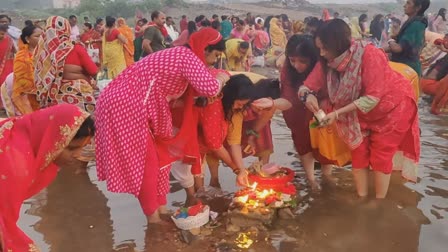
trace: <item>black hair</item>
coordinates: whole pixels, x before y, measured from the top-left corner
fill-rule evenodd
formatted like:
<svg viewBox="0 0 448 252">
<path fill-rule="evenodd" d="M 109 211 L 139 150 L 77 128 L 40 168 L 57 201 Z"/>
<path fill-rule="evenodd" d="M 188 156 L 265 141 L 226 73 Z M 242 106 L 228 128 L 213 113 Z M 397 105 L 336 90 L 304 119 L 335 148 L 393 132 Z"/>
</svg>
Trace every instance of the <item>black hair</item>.
<svg viewBox="0 0 448 252">
<path fill-rule="evenodd" d="M 25 26 L 22 30 L 22 32 L 20 36 L 20 38 L 24 44 L 28 44 L 28 40 L 27 42 L 26 38 L 31 36 L 38 27 L 34 26 Z"/>
<path fill-rule="evenodd" d="M 444 8 L 440 8 L 438 13 L 437 16 L 441 16 L 444 22 L 445 20 L 446 22 L 446 9 Z"/>
<path fill-rule="evenodd" d="M 257 24 L 261 24 L 263 20 L 260 18 L 259 20 L 258 18 Z"/>
<path fill-rule="evenodd" d="M 9 23 L 13 22 L 12 21 L 11 18 L 7 15 L 2 14 L 1 16 L 0 14 L 0 19 L 2 19 L 4 18 L 8 19 Z"/>
<path fill-rule="evenodd" d="M 74 15 L 70 15 L 69 18 L 70 19 L 76 19 L 78 18 Z"/>
<path fill-rule="evenodd" d="M 314 35 L 315 35 L 315 33 L 322 23 L 323 21 L 318 19 L 317 17 L 310 17 L 307 21 L 306 23 L 305 21 L 306 26 L 306 30 L 309 34 Z"/>
<path fill-rule="evenodd" d="M 338 12 L 334 12 L 333 16 L 339 16 L 341 14 Z"/>
<path fill-rule="evenodd" d="M 217 14 L 213 14 L 212 17 L 212 19 L 219 17 Z"/>
<path fill-rule="evenodd" d="M 107 16 L 106 19 L 106 27 L 108 28 L 112 28 L 115 24 L 116 20 L 115 18 L 111 16 Z"/>
<path fill-rule="evenodd" d="M 140 20 L 144 23 L 142 24 L 147 24 L 148 22 L 149 21 L 145 18 L 144 18 Z"/>
<path fill-rule="evenodd" d="M 85 20 L 89 20 L 89 17 L 86 16 L 85 15 L 83 19 Z"/>
<path fill-rule="evenodd" d="M 382 33 L 385 28 L 385 26 L 384 21 L 380 20 L 385 17 L 381 14 L 379 14 L 375 16 L 370 25 L 370 32 L 373 36 L 375 38 L 379 41 L 381 40 Z"/>
<path fill-rule="evenodd" d="M 181 17 L 182 19 L 188 17 L 186 15 L 182 15 Z"/>
<path fill-rule="evenodd" d="M 239 43 L 239 48 L 246 49 L 250 48 L 249 47 L 249 43 L 245 41 Z"/>
<path fill-rule="evenodd" d="M 157 18 L 158 18 L 161 13 L 162 12 L 155 10 L 157 11 L 153 11 L 151 14 L 151 20 L 153 21 Z"/>
<path fill-rule="evenodd" d="M 286 14 L 282 14 L 278 16 L 280 17 L 280 19 L 284 22 L 289 20 L 288 16 Z"/>
<path fill-rule="evenodd" d="M 420 7 L 420 9 L 417 14 L 417 16 L 424 16 L 425 11 L 429 8 L 430 4 L 430 0 L 413 0 L 415 8 L 416 7 Z"/>
<path fill-rule="evenodd" d="M 79 129 L 75 135 L 73 139 L 81 139 L 87 137 L 93 137 L 95 134 L 95 127 L 93 118 L 90 116 L 86 118 Z"/>
<path fill-rule="evenodd" d="M 245 24 L 244 20 L 238 20 L 237 22 L 239 25 L 244 26 Z"/>
<path fill-rule="evenodd" d="M 396 23 L 399 25 L 401 25 L 401 20 L 395 17 L 391 17 L 391 22 Z"/>
<path fill-rule="evenodd" d="M 97 18 L 96 20 L 96 24 L 99 25 L 103 20 L 103 18 Z"/>
<path fill-rule="evenodd" d="M 200 15 L 196 17 L 195 20 L 196 23 L 199 23 L 205 19 L 205 16 L 204 15 Z"/>
<path fill-rule="evenodd" d="M 279 79 L 263 79 L 259 80 L 254 86 L 252 94 L 252 100 L 256 100 L 262 98 L 269 98 L 276 99 L 280 98 L 281 93 L 280 90 L 280 84 Z"/>
<path fill-rule="evenodd" d="M 173 19 L 171 18 L 173 17 L 170 16 L 166 17 L 166 20 Z"/>
<path fill-rule="evenodd" d="M 242 74 L 231 76 L 222 90 L 223 96 L 221 101 L 223 106 L 225 119 L 228 121 L 231 121 L 233 114 L 233 105 L 236 100 L 243 100 L 252 99 L 252 95 L 254 88 L 253 82 L 246 75 Z"/>
<path fill-rule="evenodd" d="M 207 19 L 202 20 L 200 23 L 202 28 L 203 27 L 210 27 L 211 26 L 211 22 Z"/>
<path fill-rule="evenodd" d="M 340 19 L 335 19 L 327 21 L 323 22 L 321 26 L 318 29 L 316 33 L 316 38 L 319 38 L 326 50 L 332 52 L 335 56 L 339 56 L 351 47 L 351 30 L 347 23 Z M 323 57 L 322 59 L 326 64 L 326 61 Z"/>
<path fill-rule="evenodd" d="M 215 20 L 211 23 L 211 27 L 216 30 L 218 30 L 221 25 L 221 23 L 219 21 Z"/>
<path fill-rule="evenodd" d="M 187 25 L 188 34 L 190 35 L 195 32 L 197 31 L 196 23 L 193 21 L 189 21 Z"/>
<path fill-rule="evenodd" d="M 32 21 L 31 20 L 27 20 L 24 22 L 25 26 L 33 26 L 34 25 Z"/>
<path fill-rule="evenodd" d="M 358 23 L 363 33 L 364 31 L 365 33 L 365 28 L 362 24 L 362 22 L 367 21 L 368 16 L 366 15 L 368 14 L 362 14 L 359 16 Z"/>
<path fill-rule="evenodd" d="M 228 16 L 226 15 L 222 15 L 221 18 L 222 21 L 227 20 Z"/>
<path fill-rule="evenodd" d="M 264 24 L 264 28 L 266 28 L 267 32 L 269 32 L 270 26 L 270 22 L 273 17 L 272 15 L 267 17 L 266 18 Z"/>
<path fill-rule="evenodd" d="M 309 35 L 302 35 L 296 34 L 291 37 L 288 41 L 286 46 L 285 53 L 286 58 L 283 67 L 286 71 L 286 77 L 294 88 L 298 87 L 299 83 L 304 81 L 312 70 L 318 61 L 319 57 L 319 52 L 313 41 L 313 37 Z M 289 57 L 299 57 L 309 59 L 309 65 L 307 70 L 303 73 L 298 73 L 296 69 L 292 66 L 290 62 Z"/>
<path fill-rule="evenodd" d="M 221 52 L 225 51 L 226 47 L 225 44 L 225 40 L 223 39 L 222 38 L 219 42 L 213 45 L 210 45 L 205 48 L 208 52 L 212 52 L 214 50 L 221 51 Z"/>
<path fill-rule="evenodd" d="M 89 27 L 89 30 L 93 28 L 91 27 L 93 27 L 91 23 L 86 22 L 85 24 L 84 22 L 84 27 L 85 25 L 88 29 Z"/>
</svg>

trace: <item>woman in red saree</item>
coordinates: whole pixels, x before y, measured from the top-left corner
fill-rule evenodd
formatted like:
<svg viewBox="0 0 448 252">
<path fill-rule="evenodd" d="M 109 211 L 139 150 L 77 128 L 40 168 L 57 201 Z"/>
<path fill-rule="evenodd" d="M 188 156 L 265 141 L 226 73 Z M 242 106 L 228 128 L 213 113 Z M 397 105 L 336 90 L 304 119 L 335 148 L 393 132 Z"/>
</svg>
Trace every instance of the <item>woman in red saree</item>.
<svg viewBox="0 0 448 252">
<path fill-rule="evenodd" d="M 358 195 L 362 197 L 368 196 L 368 184 L 369 166 L 374 171 L 375 179 L 376 198 L 380 199 L 385 198 L 388 190 L 391 173 L 393 169 L 402 169 L 402 176 L 411 181 L 417 181 L 417 171 L 420 154 L 420 142 L 418 122 L 418 113 L 415 95 L 409 80 L 393 70 L 388 64 L 388 60 L 383 51 L 361 41 L 352 41 L 350 27 L 342 20 L 336 19 L 324 23 L 317 32 L 315 42 L 323 59 L 321 64 L 317 64 L 300 89 L 298 94 L 306 101 L 306 105 L 312 112 L 316 112 L 320 109 L 314 92 L 327 88 L 331 105 L 334 111 L 329 113 L 321 120 L 325 125 L 336 123 L 338 134 L 352 150 L 352 161 L 353 173 Z"/>
<path fill-rule="evenodd" d="M 75 106 L 65 104 L 37 111 L 22 117 L 17 117 L 0 121 L 0 178 L 0 233 L 0 251 L 13 252 L 38 251 L 32 240 L 22 232 L 16 223 L 19 217 L 20 208 L 24 200 L 28 199 L 39 192 L 54 180 L 58 171 L 58 166 L 62 165 L 78 155 L 81 149 L 90 139 L 94 134 L 94 124 L 89 115 Z"/>
<path fill-rule="evenodd" d="M 84 33 L 80 35 L 80 40 L 85 46 L 87 49 L 90 45 L 94 49 L 98 49 L 99 51 L 100 61 L 102 58 L 102 35 L 97 31 L 93 28 L 92 24 L 88 23 L 84 23 Z"/>
<path fill-rule="evenodd" d="M 199 148 L 197 142 L 197 114 L 192 113 L 193 103 L 193 91 L 202 96 L 214 96 L 218 94 L 222 85 L 228 80 L 228 75 L 220 74 L 214 78 L 210 73 L 206 64 L 214 64 L 224 49 L 224 43 L 220 34 L 211 28 L 207 28 L 193 34 L 190 38 L 189 45 L 167 49 L 150 55 L 132 65 L 114 79 L 100 95 L 96 112 L 98 133 L 96 138 L 97 170 L 99 180 L 107 180 L 108 190 L 113 192 L 128 193 L 135 195 L 139 200 L 143 210 L 149 222 L 160 222 L 159 212 L 163 212 L 163 207 L 166 203 L 166 195 L 169 191 L 169 176 L 171 163 L 177 160 L 181 160 L 191 152 L 197 161 L 199 157 Z M 182 96 L 186 97 L 184 119 L 178 134 L 173 138 L 174 133 L 169 103 Z M 188 152 L 186 147 L 193 147 Z"/>
<path fill-rule="evenodd" d="M 13 70 L 13 63 L 15 50 L 14 47 L 14 43 L 7 33 L 8 27 L 7 25 L 0 25 L 0 87 L 4 82 L 6 78 Z"/>
</svg>

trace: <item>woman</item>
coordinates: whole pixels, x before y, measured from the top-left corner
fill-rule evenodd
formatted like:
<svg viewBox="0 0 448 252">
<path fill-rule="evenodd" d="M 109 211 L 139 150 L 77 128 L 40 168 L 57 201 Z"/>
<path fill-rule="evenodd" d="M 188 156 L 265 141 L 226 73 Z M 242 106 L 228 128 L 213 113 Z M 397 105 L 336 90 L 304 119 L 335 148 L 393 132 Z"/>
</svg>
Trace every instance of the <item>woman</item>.
<svg viewBox="0 0 448 252">
<path fill-rule="evenodd" d="M 391 52 L 391 61 L 403 63 L 413 68 L 421 77 L 422 73 L 422 68 L 419 56 L 423 48 L 425 40 L 425 30 L 428 24 L 426 17 L 424 15 L 430 4 L 430 0 L 407 0 L 404 9 L 405 13 L 408 17 L 408 19 L 403 25 L 395 40 L 389 41 L 389 45 L 385 48 L 386 52 Z"/>
<path fill-rule="evenodd" d="M 235 26 L 232 30 L 230 35 L 230 39 L 242 39 L 246 40 L 247 38 L 246 34 L 247 28 L 245 23 L 244 20 L 238 20 L 238 21 Z"/>
<path fill-rule="evenodd" d="M 299 91 L 299 96 L 306 102 L 306 106 L 313 112 L 317 112 L 319 108 L 317 99 L 313 92 L 327 89 L 330 101 L 333 107 L 333 112 L 328 113 L 321 121 L 326 125 L 336 123 L 338 134 L 352 150 L 352 161 L 353 173 L 358 195 L 362 198 L 368 196 L 368 182 L 369 166 L 374 171 L 376 196 L 377 199 L 385 198 L 387 193 L 391 174 L 393 168 L 402 169 L 402 175 L 407 179 L 415 182 L 417 178 L 417 170 L 420 153 L 420 145 L 416 99 L 410 83 L 400 74 L 392 70 L 383 51 L 370 44 L 360 41 L 352 41 L 350 28 L 344 21 L 336 19 L 325 23 L 318 30 L 315 41 L 322 57 L 322 64 L 317 64 Z"/>
<path fill-rule="evenodd" d="M 282 21 L 277 18 L 272 18 L 270 21 L 270 27 L 269 31 L 271 40 L 271 43 L 272 47 L 276 47 L 280 48 L 284 50 L 286 46 L 287 40 L 286 34 L 283 30 Z"/>
<path fill-rule="evenodd" d="M 297 20 L 293 22 L 292 27 L 292 31 L 293 35 L 298 34 L 303 34 L 305 31 L 305 23 L 303 21 Z"/>
<path fill-rule="evenodd" d="M 447 30 L 446 10 L 445 8 L 441 8 L 438 13 L 432 20 L 430 23 L 430 27 L 429 27 L 431 31 L 442 34 L 445 34 Z"/>
<path fill-rule="evenodd" d="M 106 28 L 103 37 L 103 64 L 107 69 L 109 79 L 115 79 L 126 67 L 126 62 L 124 52 L 124 46 L 127 42 L 127 39 L 120 32 L 115 26 L 116 20 L 115 18 L 108 16 L 106 18 Z"/>
<path fill-rule="evenodd" d="M 196 23 L 193 21 L 189 21 L 187 25 L 187 30 L 184 30 L 177 39 L 173 42 L 173 46 L 182 46 L 188 43 L 190 37 L 193 33 L 197 31 Z"/>
<path fill-rule="evenodd" d="M 289 19 L 289 17 L 285 14 L 281 14 L 279 17 L 280 21 L 281 19 L 282 25 L 283 31 L 284 31 L 287 37 L 288 39 L 291 34 L 292 30 L 292 23 Z"/>
<path fill-rule="evenodd" d="M 126 39 L 126 43 L 123 44 L 123 50 L 126 62 L 127 67 L 133 64 L 134 62 L 134 52 L 135 50 L 133 42 L 134 41 L 134 37 L 132 29 L 127 25 L 125 19 L 120 17 L 117 21 L 118 27 L 117 29 L 120 33 Z"/>
<path fill-rule="evenodd" d="M 422 90 L 425 94 L 429 95 L 434 96 L 431 109 L 431 113 L 438 115 L 441 114 L 448 114 L 448 55 L 446 55 L 431 66 L 424 78 L 421 81 Z"/>
<path fill-rule="evenodd" d="M 45 30 L 40 39 L 37 47 L 34 53 L 34 79 L 37 92 L 37 100 L 42 108 L 58 104 L 65 103 L 76 105 L 89 113 L 93 113 L 95 106 L 95 102 L 93 86 L 93 77 L 97 74 L 98 68 L 88 55 L 86 50 L 82 45 L 78 44 L 74 45 L 70 37 L 70 23 L 64 17 L 52 16 L 47 20 Z"/>
<path fill-rule="evenodd" d="M 95 28 L 94 26 L 95 31 L 99 33 L 102 36 L 104 32 L 105 28 L 104 30 L 105 22 L 103 18 L 98 18 L 96 19 Z"/>
<path fill-rule="evenodd" d="M 308 35 L 294 35 L 289 40 L 286 49 L 286 58 L 281 73 L 281 97 L 288 101 L 288 109 L 283 111 L 283 116 L 287 125 L 290 130 L 294 145 L 299 155 L 301 162 L 306 174 L 308 182 L 313 191 L 319 190 L 320 186 L 316 180 L 314 172 L 314 164 L 316 158 L 322 165 L 322 172 L 324 181 L 332 181 L 332 162 L 321 156 L 318 151 L 311 148 L 310 130 L 309 126 L 312 119 L 313 115 L 298 98 L 297 91 L 303 84 L 303 82 L 314 67 L 318 60 L 318 51 L 314 45 L 312 37 Z M 326 98 L 324 92 L 320 92 L 318 96 L 321 99 Z"/>
<path fill-rule="evenodd" d="M 37 45 L 42 34 L 42 30 L 40 28 L 33 26 L 27 26 L 22 30 L 21 39 L 23 45 L 19 50 L 14 61 L 14 80 L 12 88 L 12 94 L 11 99 L 16 115 L 24 115 L 39 109 L 39 104 L 36 99 L 36 90 L 34 80 L 34 76 L 33 53 Z"/>
<path fill-rule="evenodd" d="M 99 51 L 100 58 L 101 58 L 102 52 L 102 35 L 94 29 L 93 30 L 92 24 L 88 23 L 84 23 L 84 31 L 82 35 L 81 33 L 80 40 L 85 46 L 87 49 L 90 45 L 94 49 L 98 49 Z"/>
<path fill-rule="evenodd" d="M 358 20 L 359 20 L 359 26 L 361 30 L 361 35 L 362 33 L 363 38 L 369 37 L 368 26 L 367 21 L 368 23 L 368 18 L 367 14 L 361 14 Z"/>
<path fill-rule="evenodd" d="M 381 45 L 382 48 L 384 46 L 382 45 L 384 41 L 387 41 L 387 36 L 385 32 L 385 29 L 384 16 L 380 14 L 379 14 L 375 16 L 370 25 L 370 32 L 372 35 L 372 37 L 377 41 L 375 41 L 377 45 Z"/>
<path fill-rule="evenodd" d="M 13 64 L 15 49 L 13 39 L 10 38 L 7 32 L 8 30 L 8 25 L 0 25 L 0 87 L 4 82 L 6 78 L 13 70 Z"/>
<path fill-rule="evenodd" d="M 213 96 L 217 95 L 222 85 L 228 80 L 228 76 L 224 74 L 218 74 L 216 79 L 212 77 L 206 65 L 214 64 L 224 49 L 224 42 L 219 32 L 211 28 L 205 28 L 191 35 L 189 45 L 172 48 L 151 54 L 128 68 L 113 81 L 107 87 L 100 96 L 96 113 L 98 133 L 96 140 L 97 168 L 99 180 L 107 180 L 109 190 L 113 192 L 121 192 L 130 193 L 138 197 L 143 210 L 149 222 L 160 222 L 159 213 L 164 211 L 163 207 L 166 203 L 166 195 L 169 191 L 168 180 L 171 162 L 182 159 L 190 152 L 194 158 L 199 152 L 197 144 L 195 116 L 192 110 L 192 90 L 196 91 L 197 95 L 208 96 Z M 185 96 L 185 113 L 179 133 L 173 138 L 172 122 L 169 103 L 183 95 L 190 86 Z"/>
<path fill-rule="evenodd" d="M 72 105 L 65 104 L 37 111 L 27 115 L 0 121 L 0 151 L 0 160 L 1 164 L 0 169 L 0 199 L 2 203 L 0 207 L 0 251 L 38 251 L 32 240 L 17 226 L 21 207 L 24 201 L 36 194 L 49 185 L 57 175 L 58 167 L 67 163 L 77 156 L 84 145 L 93 137 L 95 132 L 94 123 L 89 114 Z"/>
</svg>

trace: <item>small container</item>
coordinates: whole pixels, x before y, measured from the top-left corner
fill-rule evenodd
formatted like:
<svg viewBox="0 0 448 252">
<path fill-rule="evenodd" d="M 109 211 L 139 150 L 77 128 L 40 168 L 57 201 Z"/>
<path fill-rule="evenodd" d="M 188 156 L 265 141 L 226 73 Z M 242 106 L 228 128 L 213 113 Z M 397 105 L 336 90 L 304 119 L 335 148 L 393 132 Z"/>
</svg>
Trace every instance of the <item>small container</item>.
<svg viewBox="0 0 448 252">
<path fill-rule="evenodd" d="M 326 113 L 322 110 L 321 109 L 314 114 L 314 115 L 318 122 L 321 123 L 322 119 L 326 116 Z"/>
</svg>

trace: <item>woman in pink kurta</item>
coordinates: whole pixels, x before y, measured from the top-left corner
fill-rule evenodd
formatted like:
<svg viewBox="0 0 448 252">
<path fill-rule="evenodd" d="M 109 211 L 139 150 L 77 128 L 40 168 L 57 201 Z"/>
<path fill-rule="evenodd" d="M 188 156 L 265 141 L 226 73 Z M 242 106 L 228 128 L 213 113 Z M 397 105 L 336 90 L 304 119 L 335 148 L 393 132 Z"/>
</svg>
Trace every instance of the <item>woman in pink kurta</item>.
<svg viewBox="0 0 448 252">
<path fill-rule="evenodd" d="M 348 145 L 352 150 L 352 163 L 354 177 L 359 197 L 365 197 L 368 193 L 368 168 L 371 167 L 375 174 L 376 198 L 384 198 L 387 193 L 392 169 L 401 169 L 403 177 L 415 182 L 417 178 L 417 164 L 419 160 L 420 150 L 417 105 L 410 81 L 391 69 L 386 56 L 383 51 L 361 41 L 352 41 L 350 28 L 344 21 L 336 19 L 325 23 L 318 30 L 315 41 L 323 58 L 322 63 L 317 65 L 306 80 L 303 87 L 299 89 L 299 95 L 306 100 L 307 107 L 314 112 L 319 108 L 316 98 L 313 94 L 326 86 L 333 109 L 322 121 L 328 124 L 336 123 L 339 135 Z"/>
<path fill-rule="evenodd" d="M 171 150 L 164 149 L 163 142 L 173 140 L 172 120 L 169 103 L 182 96 L 189 86 L 200 96 L 214 96 L 218 94 L 221 86 L 228 78 L 224 73 L 214 78 L 207 68 L 205 62 L 215 61 L 224 48 L 221 35 L 216 31 L 210 28 L 205 28 L 190 37 L 189 46 L 183 46 L 165 50 L 152 54 L 131 66 L 112 81 L 99 97 L 96 110 L 98 134 L 96 139 L 97 171 L 99 180 L 107 180 L 108 191 L 133 194 L 138 197 L 144 212 L 148 217 L 148 222 L 156 222 L 160 220 L 157 210 L 166 203 L 166 195 L 169 191 L 168 180 L 171 165 L 166 163 L 169 155 L 182 159 L 184 153 L 175 153 L 178 151 L 183 152 L 186 148 L 186 144 L 193 144 L 197 139 L 188 139 L 188 136 L 175 143 L 179 149 Z M 197 125 L 190 125 L 184 122 L 182 127 L 189 126 L 195 129 Z M 185 111 L 192 109 L 185 105 Z M 187 100 L 186 104 L 193 104 Z M 185 132 L 181 127 L 180 132 Z M 188 92 L 190 98 L 192 92 Z M 191 124 L 195 123 L 193 119 Z"/>
</svg>

